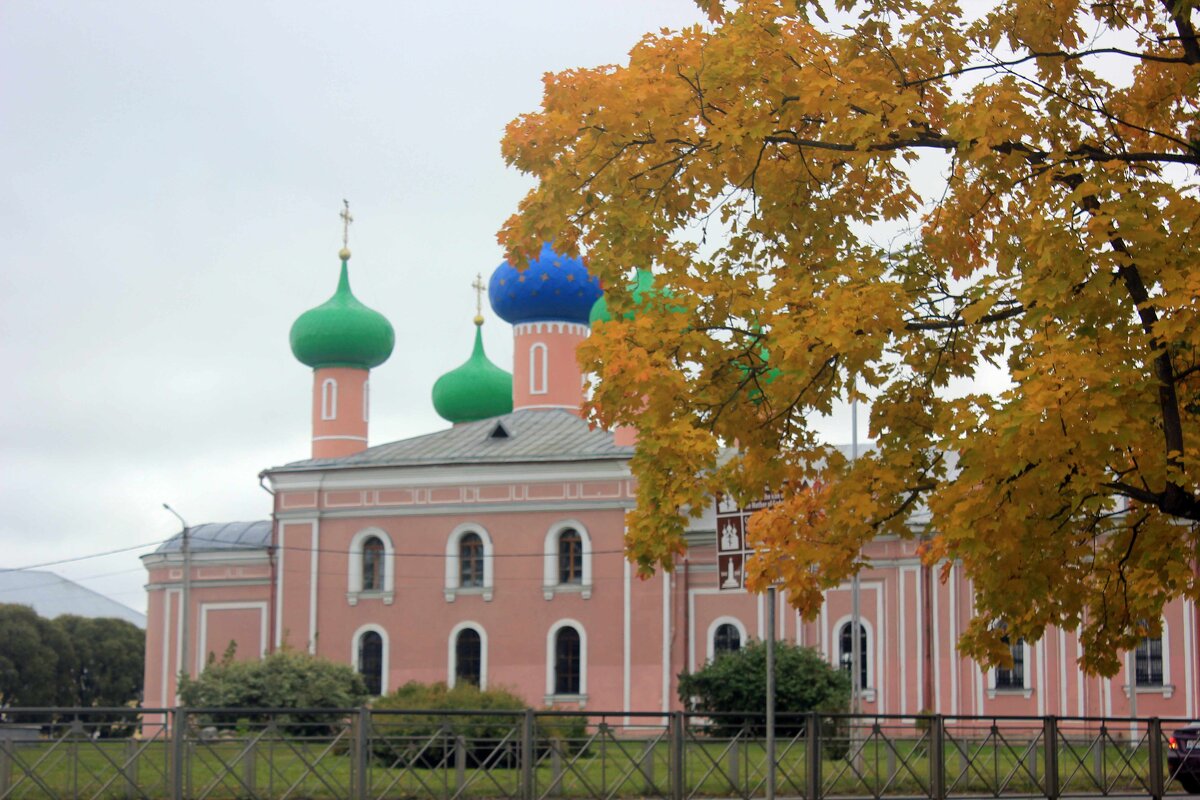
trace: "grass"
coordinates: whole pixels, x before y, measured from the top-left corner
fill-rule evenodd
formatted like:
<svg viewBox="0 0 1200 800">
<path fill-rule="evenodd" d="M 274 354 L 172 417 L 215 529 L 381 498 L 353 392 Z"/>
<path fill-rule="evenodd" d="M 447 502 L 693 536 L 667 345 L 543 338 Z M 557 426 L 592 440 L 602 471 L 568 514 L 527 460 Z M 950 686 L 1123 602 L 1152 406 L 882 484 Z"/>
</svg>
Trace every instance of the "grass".
<svg viewBox="0 0 1200 800">
<path fill-rule="evenodd" d="M 221 800 L 240 798 L 351 798 L 355 781 L 349 737 L 333 739 L 311 740 L 291 738 L 223 739 L 189 742 L 185 763 L 187 797 Z M 0 752 L 0 799 L 65 798 L 169 798 L 172 746 L 166 741 L 63 739 L 10 745 Z M 538 797 L 627 797 L 670 796 L 670 748 L 664 737 L 648 738 L 593 737 L 581 751 L 570 753 L 543 746 L 538 751 L 534 777 Z M 870 739 L 854 746 L 855 758 L 821 759 L 823 796 L 922 795 L 929 793 L 929 755 L 927 743 L 912 738 Z M 446 768 L 402 765 L 412 762 L 412 742 L 396 742 L 391 759 L 371 759 L 367 773 L 368 797 L 520 797 L 520 770 L 511 767 L 517 752 L 502 769 L 465 764 L 456 770 L 452 756 Z M 945 744 L 946 787 L 951 796 L 958 794 L 1040 794 L 1045 758 L 1039 747 L 976 736 Z M 763 796 L 765 780 L 765 750 L 761 741 L 729 741 L 702 737 L 687 739 L 683 767 L 687 796 Z M 1107 743 L 1102 747 L 1062 743 L 1058 751 L 1061 792 L 1141 793 L 1148 768 L 1146 748 L 1131 752 L 1120 744 Z M 803 740 L 778 742 L 776 779 L 780 794 L 797 795 L 805 793 L 807 752 Z"/>
</svg>

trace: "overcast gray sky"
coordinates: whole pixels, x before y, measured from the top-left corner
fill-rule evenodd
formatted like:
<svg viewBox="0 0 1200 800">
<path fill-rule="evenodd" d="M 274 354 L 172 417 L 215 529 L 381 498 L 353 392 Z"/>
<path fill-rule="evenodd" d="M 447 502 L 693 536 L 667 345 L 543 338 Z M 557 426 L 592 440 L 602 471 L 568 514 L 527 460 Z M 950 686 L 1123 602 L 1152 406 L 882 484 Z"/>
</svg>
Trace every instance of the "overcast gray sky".
<svg viewBox="0 0 1200 800">
<path fill-rule="evenodd" d="M 352 282 L 358 297 L 390 318 L 398 336 L 395 353 L 372 377 L 372 442 L 379 443 L 443 428 L 428 399 L 433 380 L 470 354 L 474 274 L 488 275 L 502 257 L 494 234 L 530 184 L 501 161 L 498 144 L 507 121 L 538 106 L 543 72 L 621 61 L 643 32 L 700 20 L 691 0 L 508 0 L 504 2 L 212 2 L 7 0 L 0 11 L 0 235 L 8 264 L 0 275 L 0 361 L 8 372 L 0 405 L 0 567 L 19 567 L 165 539 L 179 528 L 161 504 L 168 501 L 191 523 L 267 517 L 271 504 L 255 480 L 259 469 L 308 456 L 311 372 L 291 357 L 286 338 L 294 317 L 329 297 L 336 284 L 342 197 L 352 204 Z M 141 550 L 52 568 L 134 608 L 145 608 Z M 489 315 L 484 338 L 491 359 L 510 369 L 511 329 Z"/>
</svg>

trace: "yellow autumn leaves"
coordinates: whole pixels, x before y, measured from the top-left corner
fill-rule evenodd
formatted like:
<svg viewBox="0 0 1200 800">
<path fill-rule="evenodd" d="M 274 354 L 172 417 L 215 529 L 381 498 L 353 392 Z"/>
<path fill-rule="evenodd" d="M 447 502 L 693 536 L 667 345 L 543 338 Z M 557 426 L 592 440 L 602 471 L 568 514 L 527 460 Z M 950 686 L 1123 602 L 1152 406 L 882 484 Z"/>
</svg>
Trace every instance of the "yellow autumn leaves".
<svg viewBox="0 0 1200 800">
<path fill-rule="evenodd" d="M 752 581 L 782 580 L 801 612 L 815 613 L 823 590 L 853 574 L 862 544 L 883 533 L 922 538 L 929 561 L 960 561 L 975 589 L 978 612 L 963 641 L 967 651 L 986 661 L 1002 655 L 996 623 L 1030 640 L 1054 624 L 1083 630 L 1087 668 L 1108 673 L 1172 597 L 1200 598 L 1195 566 L 1200 418 L 1200 209 L 1195 178 L 1200 161 L 1200 54 L 1193 3 L 1009 1 L 964 10 L 949 0 L 869 0 L 854 19 L 833 4 L 749 0 L 736 4 L 705 3 L 712 25 L 646 35 L 625 64 L 547 75 L 543 108 L 510 124 L 502 148 L 507 161 L 539 180 L 500 235 L 517 259 L 545 240 L 588 252 L 589 266 L 608 287 L 623 286 L 632 267 L 652 268 L 673 301 L 625 318 L 632 302 L 618 291 L 608 295 L 615 321 L 599 325 L 580 354 L 597 381 L 590 411 L 600 424 L 636 426 L 639 508 L 629 516 L 628 553 L 641 569 L 670 568 L 683 547 L 683 515 L 728 486 L 746 500 L 768 487 L 786 487 L 786 501 L 750 525 L 765 555 L 751 562 Z M 877 448 L 853 463 L 819 440 L 810 422 L 857 391 L 870 403 L 870 434 Z M 988 364 L 1005 370 L 1010 382 L 982 386 L 968 381 Z M 918 508 L 929 512 L 927 529 L 907 522 Z"/>
</svg>

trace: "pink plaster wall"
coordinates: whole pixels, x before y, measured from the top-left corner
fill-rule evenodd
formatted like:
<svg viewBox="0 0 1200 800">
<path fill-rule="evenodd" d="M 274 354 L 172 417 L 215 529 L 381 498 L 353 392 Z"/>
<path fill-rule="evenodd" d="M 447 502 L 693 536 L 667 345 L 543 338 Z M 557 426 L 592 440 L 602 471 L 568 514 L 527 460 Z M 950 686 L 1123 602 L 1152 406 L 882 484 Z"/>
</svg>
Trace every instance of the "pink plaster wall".
<svg viewBox="0 0 1200 800">
<path fill-rule="evenodd" d="M 314 370 L 313 377 L 312 412 L 312 458 L 335 458 L 353 454 L 367 448 L 369 410 L 367 402 L 369 371 L 361 369 L 342 367 L 329 367 Z M 326 380 L 333 380 L 336 385 L 336 403 L 325 409 L 323 405 L 323 394 Z M 323 409 L 333 413 L 333 419 L 324 419 Z"/>
<path fill-rule="evenodd" d="M 576 346 L 586 338 L 588 330 L 586 326 L 575 323 L 555 322 L 518 323 L 514 328 L 513 361 L 513 392 L 514 410 L 529 408 L 560 408 L 577 412 L 583 402 L 583 375 L 575 356 Z M 545 356 L 545 380 L 541 368 L 542 352 Z M 535 356 L 535 345 L 539 347 Z"/>
<path fill-rule="evenodd" d="M 356 635 L 369 625 L 387 633 L 389 690 L 409 680 L 446 681 L 451 675 L 451 631 L 469 622 L 486 633 L 487 685 L 512 688 L 536 707 L 546 703 L 548 633 L 556 622 L 573 619 L 583 629 L 587 643 L 587 709 L 608 711 L 677 709 L 676 675 L 704 664 L 716 620 L 735 620 L 751 639 L 766 635 L 764 599 L 746 593 L 718 591 L 712 546 L 696 547 L 673 573 L 642 579 L 623 560 L 624 510 L 604 503 L 629 502 L 627 482 L 562 482 L 554 484 L 473 485 L 280 493 L 278 513 L 311 517 L 281 519 L 278 526 L 274 589 L 270 562 L 200 562 L 193 570 L 193 637 L 201 635 L 197 609 L 206 604 L 206 649 L 219 657 L 229 639 L 237 639 L 239 658 L 283 644 L 353 664 Z M 1082 677 L 1077 665 L 1078 643 L 1073 633 L 1052 630 L 1027 652 L 1025 690 L 991 690 L 988 673 L 956 653 L 956 640 L 973 615 L 971 584 L 956 566 L 944 583 L 934 576 L 928 598 L 913 542 L 881 539 L 867 549 L 880 566 L 862 573 L 861 616 L 870 634 L 870 677 L 862 709 L 868 713 L 913 714 L 929 709 L 945 714 L 1124 715 L 1131 711 L 1123 673 L 1110 680 Z M 1165 686 L 1138 691 L 1138 715 L 1196 717 L 1196 618 L 1192 605 L 1179 601 L 1168 606 L 1164 621 Z M 177 652 L 179 563 L 157 563 L 149 568 L 146 704 L 173 703 Z M 593 551 L 590 591 L 555 591 L 545 599 L 543 554 L 548 530 L 568 521 L 587 531 Z M 460 590 L 447 597 L 446 552 L 450 535 L 464 525 L 486 532 L 492 540 L 494 578 L 488 593 Z M 850 585 L 830 589 L 817 619 L 803 622 L 780 598 L 779 637 L 819 649 L 830 663 L 838 663 L 837 628 L 851 613 Z M 394 581 L 391 593 L 351 593 L 349 552 L 356 535 L 372 528 L 392 542 Z M 264 612 L 269 625 L 267 642 L 261 636 Z M 208 653 L 193 649 L 200 664 Z"/>
</svg>

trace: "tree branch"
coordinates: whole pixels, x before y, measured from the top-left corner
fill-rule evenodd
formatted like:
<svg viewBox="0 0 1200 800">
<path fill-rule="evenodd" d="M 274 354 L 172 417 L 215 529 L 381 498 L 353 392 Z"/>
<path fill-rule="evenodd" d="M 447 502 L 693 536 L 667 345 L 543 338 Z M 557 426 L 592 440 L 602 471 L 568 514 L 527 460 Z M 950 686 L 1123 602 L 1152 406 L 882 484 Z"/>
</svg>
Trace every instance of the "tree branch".
<svg viewBox="0 0 1200 800">
<path fill-rule="evenodd" d="M 1109 47 L 1075 51 L 1056 50 L 1052 51 L 1032 51 L 1026 56 L 1008 60 L 996 60 L 992 62 L 967 66 L 929 76 L 903 81 L 901 85 L 905 87 L 911 87 L 977 71 L 1005 69 L 1023 64 L 1039 58 L 1059 58 L 1065 61 L 1076 60 L 1095 55 L 1122 55 L 1146 61 L 1165 63 L 1193 63 L 1187 57 L 1169 56 L 1162 56 L 1141 52 Z"/>
<path fill-rule="evenodd" d="M 909 322 L 905 324 L 905 330 L 912 331 L 923 331 L 946 330 L 967 327 L 968 323 L 961 319 L 957 319 L 923 322 Z M 1029 307 L 1019 304 L 1005 310 L 984 315 L 971 325 L 982 325 L 1005 320 L 1022 315 L 1033 306 L 1032 302 Z"/>
</svg>

